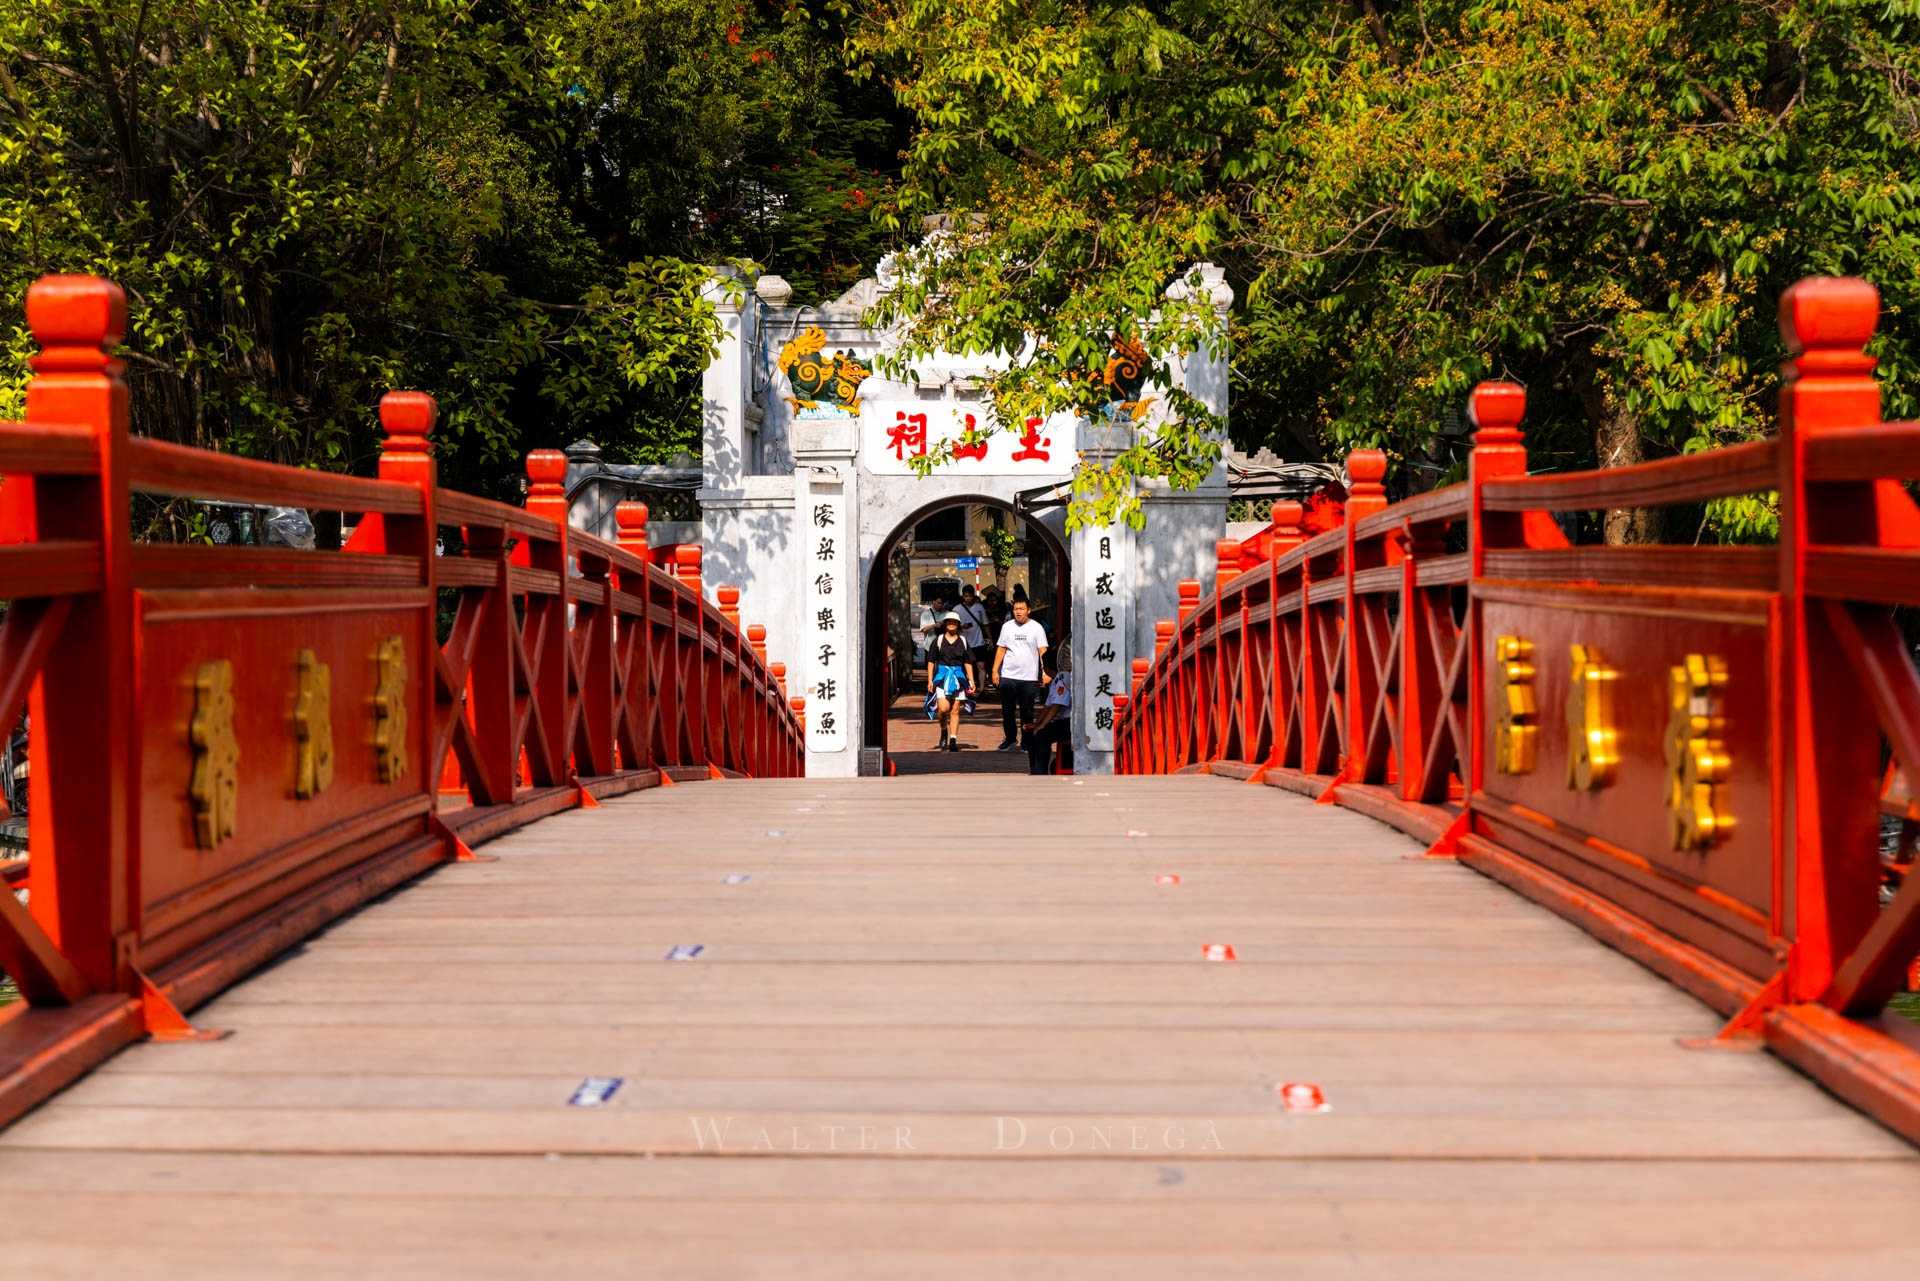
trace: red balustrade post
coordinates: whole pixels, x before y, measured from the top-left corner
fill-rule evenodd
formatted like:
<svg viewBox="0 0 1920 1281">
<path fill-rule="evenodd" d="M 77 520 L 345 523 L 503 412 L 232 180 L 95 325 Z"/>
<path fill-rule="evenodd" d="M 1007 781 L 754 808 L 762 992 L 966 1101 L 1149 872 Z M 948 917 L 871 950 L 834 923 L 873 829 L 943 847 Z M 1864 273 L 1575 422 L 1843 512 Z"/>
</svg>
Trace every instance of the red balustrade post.
<svg viewBox="0 0 1920 1281">
<path fill-rule="evenodd" d="M 717 666 L 712 676 L 718 679 L 709 685 L 709 726 L 713 737 L 709 749 L 722 758 L 716 762 L 730 768 L 747 769 L 740 755 L 742 747 L 742 726 L 739 719 L 741 689 L 746 677 L 742 661 L 744 640 L 740 630 L 739 587 L 719 584 L 714 590 L 717 609 L 726 624 L 717 640 Z"/>
<path fill-rule="evenodd" d="M 775 681 L 782 699 L 787 699 L 787 672 L 786 665 L 781 662 L 771 662 L 768 668 Z"/>
<path fill-rule="evenodd" d="M 1130 660 L 1130 679 L 1129 694 L 1130 704 L 1135 710 L 1133 721 L 1129 725 L 1126 754 L 1129 764 L 1128 772 L 1143 772 L 1144 767 L 1141 763 L 1149 747 L 1143 740 L 1150 731 L 1151 721 L 1151 707 L 1141 707 L 1141 690 L 1151 668 L 1151 660 L 1141 657 Z"/>
<path fill-rule="evenodd" d="M 1182 625 L 1197 609 L 1201 593 L 1201 583 L 1197 580 L 1181 580 L 1177 586 L 1178 595 L 1177 620 Z"/>
<path fill-rule="evenodd" d="M 1155 622 L 1154 658 L 1160 672 L 1154 695 L 1148 749 L 1152 756 L 1152 765 L 1149 772 L 1158 773 L 1169 772 L 1171 740 L 1174 730 L 1172 718 L 1177 701 L 1179 680 L 1172 665 L 1160 666 L 1162 660 L 1171 647 L 1177 625 L 1174 620 L 1160 619 Z"/>
<path fill-rule="evenodd" d="M 678 669 L 686 672 L 691 687 L 677 690 L 678 703 L 685 721 L 685 733 L 693 756 L 685 764 L 710 764 L 709 727 L 706 709 L 708 666 L 705 653 L 706 631 L 702 574 L 703 550 L 698 544 L 680 544 L 674 550 L 675 574 L 691 594 L 691 607 L 687 616 L 691 622 L 691 636 L 681 635 L 677 643 L 691 647 L 690 660 Z"/>
<path fill-rule="evenodd" d="M 1273 738 L 1264 765 L 1284 765 L 1289 705 L 1293 693 L 1286 661 L 1286 619 L 1280 611 L 1280 560 L 1305 541 L 1301 525 L 1304 514 L 1303 505 L 1296 501 L 1276 500 L 1270 508 L 1271 537 L 1267 543 L 1270 613 L 1267 634 L 1270 712 Z"/>
<path fill-rule="evenodd" d="M 1229 614 L 1226 588 L 1241 572 L 1241 544 L 1235 539 L 1216 540 L 1216 568 L 1214 582 L 1214 695 L 1211 714 L 1212 726 L 1203 759 L 1226 759 L 1232 740 L 1236 710 L 1243 708 L 1247 695 L 1246 680 L 1234 681 L 1234 654 L 1243 652 L 1246 640 L 1244 600 L 1237 600 L 1231 612 L 1238 612 L 1240 626 L 1229 632 L 1227 625 Z"/>
<path fill-rule="evenodd" d="M 1126 718 L 1126 714 L 1130 700 L 1127 694 L 1114 694 L 1111 700 L 1113 722 L 1112 726 L 1116 750 L 1115 755 L 1115 773 L 1120 774 L 1130 773 L 1127 762 L 1130 743 Z"/>
<path fill-rule="evenodd" d="M 1300 680 L 1298 694 L 1298 721 L 1300 728 L 1300 771 L 1309 774 L 1316 772 L 1321 756 L 1322 703 L 1321 688 L 1324 681 L 1315 633 L 1311 591 L 1314 581 L 1313 565 L 1310 558 L 1303 556 L 1299 564 L 1298 599 L 1298 630 L 1296 642 Z"/>
<path fill-rule="evenodd" d="M 14 602 L 5 626 L 9 635 L 33 613 L 38 626 L 58 629 L 29 693 L 29 845 L 33 862 L 29 911 L 53 952 L 26 947 L 33 955 L 0 955 L 31 1003 L 59 1003 L 95 991 L 131 991 L 142 900 L 139 861 L 142 726 L 136 696 L 136 641 L 131 570 L 128 395 L 120 363 L 108 354 L 126 333 L 126 303 L 119 286 L 91 276 L 48 276 L 28 288 L 26 318 L 40 349 L 26 393 L 26 424 L 84 428 L 96 441 L 99 471 L 93 475 L 16 477 L 7 481 L 8 506 L 32 541 L 71 540 L 99 544 L 100 589 L 73 597 Z M 53 615 L 65 608 L 64 626 Z"/>
<path fill-rule="evenodd" d="M 674 572 L 679 581 L 687 585 L 697 598 L 704 600 L 702 574 L 703 550 L 699 544 L 681 544 L 674 549 Z"/>
<path fill-rule="evenodd" d="M 409 485 L 419 492 L 423 510 L 419 516 L 365 513 L 344 550 L 355 553 L 406 555 L 419 558 L 421 586 L 427 589 L 429 603 L 420 611 L 418 645 L 424 666 L 419 683 L 408 682 L 417 695 L 411 728 L 418 740 L 408 748 L 422 764 L 420 779 L 437 806 L 439 792 L 466 792 L 466 775 L 453 748 L 464 689 L 449 688 L 440 670 L 441 650 L 438 634 L 437 574 L 439 542 L 436 514 L 437 464 L 432 452 L 431 433 L 437 419 L 437 402 L 427 393 L 399 390 L 383 394 L 377 411 L 384 435 L 376 472 L 382 480 Z"/>
<path fill-rule="evenodd" d="M 753 710 L 753 720 L 750 730 L 752 737 L 755 762 L 753 772 L 757 774 L 767 771 L 773 761 L 772 740 L 774 713 L 770 705 L 772 694 L 762 680 L 770 680 L 767 658 L 766 628 L 759 624 L 750 624 L 744 629 L 747 642 L 757 662 L 753 686 L 759 698 Z"/>
<path fill-rule="evenodd" d="M 1779 928 L 1792 940 L 1788 964 L 1788 1001 L 1812 1001 L 1827 996 L 1842 962 L 1858 947 L 1879 916 L 1878 803 L 1879 735 L 1862 731 L 1862 719 L 1875 704 L 1860 678 L 1854 647 L 1841 639 L 1827 610 L 1849 607 L 1823 602 L 1809 589 L 1807 557 L 1814 545 L 1883 545 L 1904 497 L 1893 482 L 1808 483 L 1805 462 L 1807 442 L 1825 432 L 1880 423 L 1880 390 L 1871 372 L 1876 361 L 1863 350 L 1877 327 L 1878 292 L 1864 280 L 1820 278 L 1801 281 L 1785 292 L 1780 305 L 1780 326 L 1790 354 L 1781 371 L 1780 415 L 1781 579 L 1787 695 L 1780 741 L 1784 757 L 1775 783 L 1785 791 L 1784 857 L 1792 862 L 1782 880 Z M 1909 662 L 1901 643 L 1890 658 L 1893 663 Z"/>
<path fill-rule="evenodd" d="M 1386 621 L 1383 598 L 1373 595 L 1363 597 L 1354 589 L 1357 572 L 1386 564 L 1384 540 L 1360 540 L 1356 533 L 1358 522 L 1388 506 L 1383 481 L 1387 465 L 1386 455 L 1377 449 L 1360 449 L 1349 453 L 1346 466 L 1351 486 L 1345 513 L 1344 593 L 1345 663 L 1344 675 L 1347 758 L 1340 766 L 1342 777 L 1369 782 L 1384 781 L 1384 751 L 1376 754 L 1368 740 L 1372 713 L 1381 693 L 1376 653 Z"/>
<path fill-rule="evenodd" d="M 639 567 L 619 569 L 615 576 L 616 587 L 635 602 L 638 612 L 622 615 L 619 624 L 619 706 L 616 711 L 622 766 L 627 769 L 645 768 L 654 762 L 653 721 L 658 709 L 650 688 L 654 646 L 651 624 L 651 594 L 649 589 L 648 508 L 644 502 L 627 501 L 616 504 L 615 515 L 618 547 L 640 562 Z"/>
<path fill-rule="evenodd" d="M 515 561 L 556 576 L 558 588 L 551 594 L 531 590 L 526 594 L 522 632 L 528 661 L 532 664 L 530 697 L 535 709 L 525 746 L 533 783 L 543 786 L 557 786 L 569 780 L 568 743 L 563 740 L 569 720 L 569 698 L 572 684 L 568 620 L 571 586 L 567 512 L 563 482 L 566 464 L 565 455 L 557 450 L 531 450 L 525 463 L 529 486 L 525 506 L 529 513 L 546 518 L 551 523 L 552 537 L 524 539 L 515 547 Z"/>
<path fill-rule="evenodd" d="M 1176 638 L 1175 666 L 1178 714 L 1175 769 L 1195 762 L 1203 731 L 1205 693 L 1199 687 L 1200 677 L 1199 648 L 1185 628 L 1189 620 L 1198 610 L 1202 584 L 1197 580 L 1182 580 L 1177 585 L 1178 595 L 1177 616 L 1181 629 Z"/>
<path fill-rule="evenodd" d="M 1480 382 L 1469 395 L 1469 416 L 1476 429 L 1469 461 L 1469 559 L 1471 578 L 1475 583 L 1484 577 L 1485 556 L 1489 546 L 1522 546 L 1526 541 L 1525 523 L 1515 513 L 1494 513 L 1484 510 L 1482 491 L 1488 481 L 1526 475 L 1527 459 L 1520 425 L 1527 405 L 1525 389 L 1512 382 Z M 1486 654 L 1479 601 L 1469 600 L 1467 629 L 1459 642 L 1468 646 L 1468 742 L 1461 745 L 1462 775 L 1470 797 L 1484 788 L 1485 697 L 1484 692 Z"/>
<path fill-rule="evenodd" d="M 1444 773 L 1423 789 L 1434 731 L 1443 713 L 1440 668 L 1446 657 L 1433 651 L 1434 616 L 1444 610 L 1446 624 L 1451 625 L 1453 615 L 1445 594 L 1449 587 L 1423 586 L 1418 579 L 1423 562 L 1445 555 L 1445 544 L 1436 525 L 1402 523 L 1400 533 L 1402 556 L 1399 674 L 1400 764 L 1401 799 L 1433 803 L 1447 800 Z M 1464 634 L 1457 643 L 1467 643 Z"/>
<path fill-rule="evenodd" d="M 615 608 L 611 593 L 616 587 L 609 558 L 576 550 L 575 557 L 583 582 L 601 598 L 597 602 L 588 600 L 584 592 L 578 593 L 572 632 L 582 638 L 577 651 L 580 712 L 574 744 L 575 773 L 580 776 L 597 776 L 615 773 L 616 730 L 616 684 L 614 675 L 618 645 Z"/>
</svg>

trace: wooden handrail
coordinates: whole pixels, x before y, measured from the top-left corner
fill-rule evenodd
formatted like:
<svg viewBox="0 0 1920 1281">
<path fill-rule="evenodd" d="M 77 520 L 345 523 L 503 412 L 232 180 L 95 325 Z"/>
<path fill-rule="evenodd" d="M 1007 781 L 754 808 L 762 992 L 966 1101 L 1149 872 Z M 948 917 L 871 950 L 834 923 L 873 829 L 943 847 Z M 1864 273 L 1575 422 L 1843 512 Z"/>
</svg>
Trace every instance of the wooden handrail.
<svg viewBox="0 0 1920 1281">
<path fill-rule="evenodd" d="M 1482 488 L 1482 506 L 1489 511 L 1565 511 L 1657 506 L 1700 501 L 1773 489 L 1778 480 L 1777 441 L 1767 439 L 1649 462 L 1560 475 L 1537 475 L 1489 483 Z"/>
<path fill-rule="evenodd" d="M 417 515 L 422 511 L 422 495 L 410 487 L 363 478 L 291 467 L 215 453 L 151 439 L 133 438 L 127 442 L 131 487 L 137 491 L 187 497 L 266 505 L 312 507 L 345 511 Z"/>
</svg>

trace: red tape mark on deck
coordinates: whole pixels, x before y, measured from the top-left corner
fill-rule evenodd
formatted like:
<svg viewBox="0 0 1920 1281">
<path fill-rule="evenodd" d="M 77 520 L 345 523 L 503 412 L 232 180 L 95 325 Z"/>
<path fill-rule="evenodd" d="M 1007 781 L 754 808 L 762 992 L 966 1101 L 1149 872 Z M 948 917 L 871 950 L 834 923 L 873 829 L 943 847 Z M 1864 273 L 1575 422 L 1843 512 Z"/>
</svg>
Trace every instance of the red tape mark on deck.
<svg viewBox="0 0 1920 1281">
<path fill-rule="evenodd" d="M 1289 1112 L 1304 1113 L 1325 1113 L 1333 1110 L 1326 1101 L 1322 1089 L 1316 1084 L 1300 1082 L 1284 1082 L 1275 1087 L 1282 1109 Z"/>
<path fill-rule="evenodd" d="M 1232 945 L 1219 943 L 1203 944 L 1202 951 L 1203 960 L 1217 962 L 1228 962 L 1237 960 L 1236 952 Z"/>
</svg>

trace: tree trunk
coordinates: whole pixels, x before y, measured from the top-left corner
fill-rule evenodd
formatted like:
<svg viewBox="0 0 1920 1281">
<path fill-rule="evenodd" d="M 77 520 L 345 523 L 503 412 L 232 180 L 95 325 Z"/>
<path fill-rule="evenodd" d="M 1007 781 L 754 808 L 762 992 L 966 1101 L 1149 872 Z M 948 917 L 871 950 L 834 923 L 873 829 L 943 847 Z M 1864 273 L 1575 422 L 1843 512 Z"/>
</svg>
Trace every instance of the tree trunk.
<svg viewBox="0 0 1920 1281">
<path fill-rule="evenodd" d="M 1581 381 L 1581 396 L 1593 434 L 1595 455 L 1601 468 L 1624 466 L 1644 461 L 1643 441 L 1639 419 L 1603 387 L 1590 371 Z M 1663 510 L 1656 508 L 1616 508 L 1605 511 L 1603 518 L 1604 541 L 1609 545 L 1657 543 L 1661 541 Z"/>
</svg>

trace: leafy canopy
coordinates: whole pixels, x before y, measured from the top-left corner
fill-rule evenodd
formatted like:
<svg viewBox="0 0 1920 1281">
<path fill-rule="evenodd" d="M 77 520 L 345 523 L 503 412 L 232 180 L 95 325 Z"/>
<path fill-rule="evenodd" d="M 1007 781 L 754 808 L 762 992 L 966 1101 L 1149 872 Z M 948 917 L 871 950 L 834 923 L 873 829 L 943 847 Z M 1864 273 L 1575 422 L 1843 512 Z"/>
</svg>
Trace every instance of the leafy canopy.
<svg viewBox="0 0 1920 1281">
<path fill-rule="evenodd" d="M 1535 466 L 1614 464 L 1748 438 L 1763 431 L 1780 350 L 1772 310 L 1779 290 L 1805 273 L 1862 274 L 1880 284 L 1888 315 L 1878 346 L 1895 414 L 1911 414 L 1919 347 L 1902 320 L 1920 296 L 1920 0 L 1776 0 L 1760 5 L 1682 5 L 1660 0 L 1480 0 L 1352 6 L 1305 0 L 876 0 L 850 46 L 859 68 L 889 85 L 916 122 L 893 220 L 940 210 L 965 229 L 951 252 L 925 254 L 893 313 L 921 344 L 1020 349 L 1019 334 L 1035 336 L 1005 395 L 1070 400 L 1103 354 L 1108 330 L 1131 325 L 1158 352 L 1197 342 L 1204 317 L 1168 313 L 1161 292 L 1192 261 L 1225 263 L 1239 296 L 1232 317 L 1236 439 L 1297 454 L 1379 445 L 1431 482 L 1459 473 L 1467 433 L 1458 408 L 1475 380 L 1506 375 L 1528 383 Z M 1772 517 L 1764 499 L 1721 504 L 1709 515 L 1722 537 L 1764 533 Z M 1609 538 L 1657 535 L 1622 512 L 1606 520 Z M 1168 431 L 1188 438 L 1209 424 L 1191 419 Z"/>
<path fill-rule="evenodd" d="M 14 0 L 0 8 L 0 233 L 0 286 L 12 319 L 27 283 L 46 271 L 95 271 L 128 288 L 135 327 L 126 344 L 138 431 L 298 464 L 364 470 L 376 444 L 372 407 L 388 387 L 423 387 L 441 398 L 443 467 L 457 483 L 509 490 L 522 449 L 594 435 L 616 457 L 655 461 L 699 445 L 697 380 L 719 332 L 700 290 L 710 262 L 774 258 L 805 289 L 843 288 L 877 236 L 866 206 L 886 181 L 873 167 L 892 145 L 885 99 L 840 74 L 840 18 L 822 6 L 663 0 L 144 0 Z M 0 378 L 0 413 L 17 413 L 30 339 L 14 321 Z"/>
</svg>

